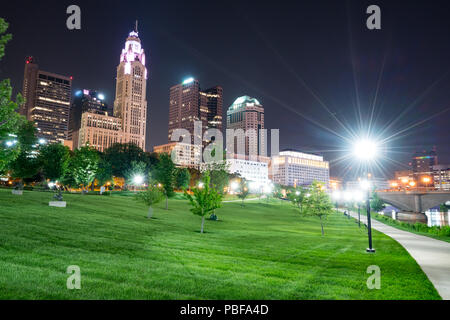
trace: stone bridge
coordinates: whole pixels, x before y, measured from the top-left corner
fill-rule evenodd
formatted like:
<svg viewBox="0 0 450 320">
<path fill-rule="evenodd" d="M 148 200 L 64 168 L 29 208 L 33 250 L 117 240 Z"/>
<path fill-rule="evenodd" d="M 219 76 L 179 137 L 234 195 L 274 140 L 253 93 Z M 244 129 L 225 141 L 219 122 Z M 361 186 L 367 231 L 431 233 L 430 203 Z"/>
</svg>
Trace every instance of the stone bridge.
<svg viewBox="0 0 450 320">
<path fill-rule="evenodd" d="M 450 201 L 450 191 L 427 191 L 429 192 L 421 191 L 411 191 L 393 192 L 389 192 L 377 191 L 379 198 L 385 202 L 403 211 L 413 212 L 418 213 L 423 213 L 431 208 Z"/>
</svg>

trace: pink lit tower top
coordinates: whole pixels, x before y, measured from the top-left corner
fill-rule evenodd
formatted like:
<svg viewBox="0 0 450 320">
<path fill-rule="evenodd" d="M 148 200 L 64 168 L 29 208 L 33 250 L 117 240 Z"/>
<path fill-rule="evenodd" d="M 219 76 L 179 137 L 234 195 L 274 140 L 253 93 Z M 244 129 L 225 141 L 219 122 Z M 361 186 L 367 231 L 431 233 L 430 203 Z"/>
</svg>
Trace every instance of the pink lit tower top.
<svg viewBox="0 0 450 320">
<path fill-rule="evenodd" d="M 122 118 L 122 127 L 123 133 L 122 142 L 131 142 L 142 148 L 145 152 L 146 146 L 146 127 L 147 107 L 146 92 L 147 70 L 145 66 L 146 60 L 145 54 L 139 38 L 137 21 L 135 30 L 131 32 L 125 42 L 125 46 L 120 56 L 120 63 L 117 68 L 116 89 L 116 95 L 114 103 L 114 116 Z"/>
</svg>

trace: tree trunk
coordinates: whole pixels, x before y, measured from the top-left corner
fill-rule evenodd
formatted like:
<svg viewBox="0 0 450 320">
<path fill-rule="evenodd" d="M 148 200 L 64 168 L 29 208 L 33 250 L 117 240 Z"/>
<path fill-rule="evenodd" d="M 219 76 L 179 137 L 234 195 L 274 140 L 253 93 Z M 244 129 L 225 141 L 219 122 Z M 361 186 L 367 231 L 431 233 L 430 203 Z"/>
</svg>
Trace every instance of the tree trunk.
<svg viewBox="0 0 450 320">
<path fill-rule="evenodd" d="M 324 235 L 324 231 L 322 219 L 322 216 L 320 216 L 320 220 L 322 233 L 322 237 Z"/>
<path fill-rule="evenodd" d="M 244 199 L 243 197 L 241 206 L 244 207 L 244 203 L 245 197 Z"/>
<path fill-rule="evenodd" d="M 202 217 L 201 232 L 202 233 L 203 233 L 204 227 L 204 222 L 205 218 L 203 215 Z"/>
<path fill-rule="evenodd" d="M 165 210 L 168 210 L 168 197 L 166 194 L 166 201 L 165 206 Z"/>
<path fill-rule="evenodd" d="M 146 218 L 151 219 L 153 214 L 153 209 L 150 205 L 148 212 L 148 217 Z"/>
</svg>

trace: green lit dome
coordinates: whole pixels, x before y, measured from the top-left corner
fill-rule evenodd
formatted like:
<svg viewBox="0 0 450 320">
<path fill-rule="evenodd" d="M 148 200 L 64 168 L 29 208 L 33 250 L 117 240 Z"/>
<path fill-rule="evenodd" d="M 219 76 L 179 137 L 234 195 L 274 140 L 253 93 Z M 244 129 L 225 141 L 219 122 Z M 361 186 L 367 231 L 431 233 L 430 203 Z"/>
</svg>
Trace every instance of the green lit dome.
<svg viewBox="0 0 450 320">
<path fill-rule="evenodd" d="M 245 105 L 249 103 L 251 103 L 256 105 L 260 105 L 260 102 L 255 98 L 254 98 L 247 96 L 242 96 L 238 98 L 237 98 L 231 106 L 230 108 L 236 109 Z"/>
</svg>

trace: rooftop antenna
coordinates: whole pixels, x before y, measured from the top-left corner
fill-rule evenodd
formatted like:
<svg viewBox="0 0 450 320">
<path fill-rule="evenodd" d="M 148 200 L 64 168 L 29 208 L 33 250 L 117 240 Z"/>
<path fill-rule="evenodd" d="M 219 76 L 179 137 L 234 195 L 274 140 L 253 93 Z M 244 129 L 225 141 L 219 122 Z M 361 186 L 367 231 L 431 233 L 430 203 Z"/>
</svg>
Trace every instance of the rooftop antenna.
<svg viewBox="0 0 450 320">
<path fill-rule="evenodd" d="M 138 33 L 138 20 L 136 20 L 135 27 L 135 32 Z"/>
</svg>

